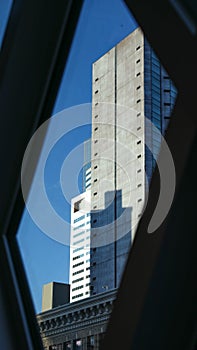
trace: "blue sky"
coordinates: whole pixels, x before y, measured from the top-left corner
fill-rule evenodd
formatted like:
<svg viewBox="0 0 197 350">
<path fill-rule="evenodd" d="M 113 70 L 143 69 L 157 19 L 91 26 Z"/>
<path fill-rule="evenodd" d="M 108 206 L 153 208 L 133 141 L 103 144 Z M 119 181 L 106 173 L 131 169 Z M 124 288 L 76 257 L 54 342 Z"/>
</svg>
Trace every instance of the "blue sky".
<svg viewBox="0 0 197 350">
<path fill-rule="evenodd" d="M 9 16 L 13 0 L 1 0 L 0 3 L 0 47 L 1 47 L 4 35 L 6 28 L 7 23 Z"/>
<path fill-rule="evenodd" d="M 91 102 L 91 75 L 92 63 L 114 46 L 137 27 L 136 23 L 131 17 L 122 1 L 114 0 L 85 0 L 80 17 L 71 50 L 63 76 L 54 108 L 53 115 L 55 115 L 63 110 L 72 106 Z M 41 231 L 32 220 L 27 210 L 25 209 L 18 232 L 18 240 L 34 303 L 36 312 L 41 312 L 41 307 L 42 285 L 52 281 L 69 282 L 69 247 L 58 242 L 50 238 Z M 64 197 L 60 184 L 60 171 L 64 160 L 70 151 L 90 137 L 92 127 L 88 125 L 67 134 L 59 140 L 51 151 L 47 160 L 45 168 L 45 187 L 48 198 L 57 213 L 63 218 L 69 220 L 70 214 L 70 204 Z M 0 17 L 5 18 L 7 2 L 2 0 L 0 7 L 1 14 Z M 83 155 L 80 150 L 76 162 L 80 161 L 82 167 Z M 67 183 L 68 189 L 72 187 L 69 181 L 73 181 L 71 175 Z M 69 197 L 73 197 L 78 194 L 70 190 Z M 2 38 L 3 32 L 0 26 L 0 32 Z M 89 121 L 91 124 L 91 115 L 89 115 Z"/>
</svg>

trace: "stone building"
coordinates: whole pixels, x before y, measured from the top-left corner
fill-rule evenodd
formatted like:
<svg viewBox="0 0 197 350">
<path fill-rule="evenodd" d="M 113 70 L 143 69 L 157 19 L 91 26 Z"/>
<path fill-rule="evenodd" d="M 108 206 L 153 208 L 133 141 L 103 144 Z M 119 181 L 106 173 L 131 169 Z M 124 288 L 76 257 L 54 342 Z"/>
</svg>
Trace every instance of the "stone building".
<svg viewBox="0 0 197 350">
<path fill-rule="evenodd" d="M 43 312 L 37 315 L 38 324 L 39 326 L 44 348 L 46 350 L 89 350 L 98 350 L 105 333 L 107 325 L 112 310 L 114 299 L 115 301 L 117 290 L 107 291 L 96 296 L 94 296 L 69 304 L 49 310 L 50 311 Z"/>
</svg>

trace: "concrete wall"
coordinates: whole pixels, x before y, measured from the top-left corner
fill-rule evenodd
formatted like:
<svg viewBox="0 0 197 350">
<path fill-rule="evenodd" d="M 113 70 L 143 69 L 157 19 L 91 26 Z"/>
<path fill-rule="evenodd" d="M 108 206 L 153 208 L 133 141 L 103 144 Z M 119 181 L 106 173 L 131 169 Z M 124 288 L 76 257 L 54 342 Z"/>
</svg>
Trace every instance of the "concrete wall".
<svg viewBox="0 0 197 350">
<path fill-rule="evenodd" d="M 99 293 L 106 289 L 114 288 L 119 284 L 121 276 L 135 232 L 144 199 L 145 188 L 144 183 L 144 108 L 143 69 L 144 65 L 143 36 L 141 31 L 138 29 L 93 64 L 92 103 L 92 177 L 91 199 L 92 219 L 91 244 L 92 249 L 91 283 L 93 287 L 92 293 Z"/>
</svg>

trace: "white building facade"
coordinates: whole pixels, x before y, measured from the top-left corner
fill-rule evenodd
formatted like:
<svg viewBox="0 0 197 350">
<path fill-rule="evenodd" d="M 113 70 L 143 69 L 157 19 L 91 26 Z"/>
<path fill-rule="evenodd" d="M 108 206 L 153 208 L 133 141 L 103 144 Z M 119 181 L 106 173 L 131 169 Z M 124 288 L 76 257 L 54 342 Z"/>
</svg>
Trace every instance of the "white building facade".
<svg viewBox="0 0 197 350">
<path fill-rule="evenodd" d="M 71 223 L 70 246 L 70 302 L 72 302 L 85 298 L 89 297 L 90 293 L 90 229 L 91 225 L 90 212 L 90 201 L 91 195 L 90 191 L 87 191 L 73 198 L 71 202 Z"/>
</svg>

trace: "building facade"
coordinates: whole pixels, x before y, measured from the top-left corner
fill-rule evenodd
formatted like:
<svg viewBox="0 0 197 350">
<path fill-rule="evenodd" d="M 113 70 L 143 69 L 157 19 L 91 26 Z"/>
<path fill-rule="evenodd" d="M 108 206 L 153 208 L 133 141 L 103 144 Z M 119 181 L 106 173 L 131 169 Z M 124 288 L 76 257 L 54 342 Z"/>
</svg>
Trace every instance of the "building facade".
<svg viewBox="0 0 197 350">
<path fill-rule="evenodd" d="M 92 99 L 92 160 L 91 164 L 92 174 L 91 199 L 92 226 L 91 233 L 91 288 L 92 294 L 100 293 L 105 289 L 118 288 L 122 273 L 142 212 L 148 187 L 158 154 L 161 142 L 160 133 L 163 134 L 167 126 L 175 102 L 176 90 L 144 36 L 140 28 L 137 29 L 93 64 Z"/>
<path fill-rule="evenodd" d="M 63 305 L 70 302 L 70 285 L 68 284 L 56 282 L 51 282 L 43 285 L 42 296 L 42 311 L 46 311 L 58 306 Z"/>
<path fill-rule="evenodd" d="M 87 191 L 73 198 L 71 202 L 71 221 L 70 244 L 70 302 L 76 301 L 81 299 L 86 298 L 90 295 L 90 231 L 91 227 L 90 204 L 91 195 L 90 191 Z"/>
<path fill-rule="evenodd" d="M 71 201 L 71 220 L 70 243 L 70 302 L 76 301 L 90 296 L 90 242 L 91 220 L 91 215 L 90 211 L 91 207 L 90 203 L 91 199 L 91 191 L 90 193 L 91 185 L 91 139 L 84 142 L 84 151 L 83 174 L 82 185 L 83 193 L 75 197 Z"/>
<path fill-rule="evenodd" d="M 90 139 L 84 142 L 84 155 L 83 172 L 83 192 L 90 190 L 91 186 L 91 139 Z"/>
<path fill-rule="evenodd" d="M 103 339 L 112 310 L 117 291 L 113 290 L 74 303 L 65 305 L 42 313 L 37 316 L 38 323 L 43 344 L 45 350 L 99 350 L 102 339 Z"/>
</svg>

